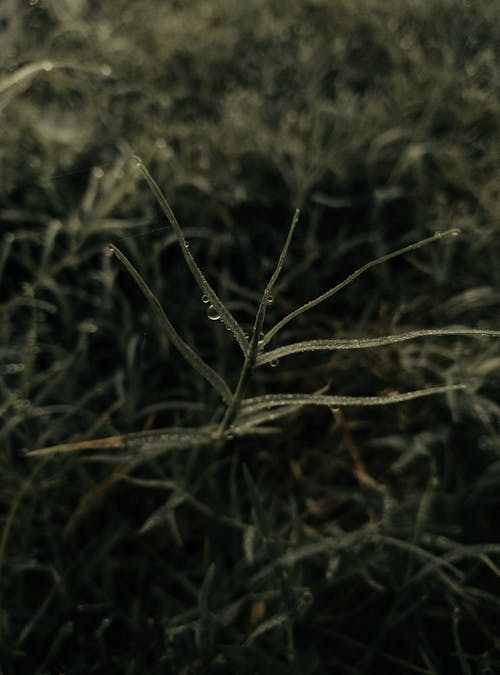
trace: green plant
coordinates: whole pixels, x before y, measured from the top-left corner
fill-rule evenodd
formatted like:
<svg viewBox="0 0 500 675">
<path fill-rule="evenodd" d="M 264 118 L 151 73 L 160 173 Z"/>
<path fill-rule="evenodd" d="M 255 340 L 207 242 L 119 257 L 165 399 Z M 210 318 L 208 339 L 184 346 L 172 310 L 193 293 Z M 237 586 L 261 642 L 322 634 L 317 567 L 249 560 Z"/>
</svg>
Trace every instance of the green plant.
<svg viewBox="0 0 500 675">
<path fill-rule="evenodd" d="M 500 4 L 490 0 L 386 3 L 379 0 L 295 0 L 290 3 L 193 0 L 189 3 L 70 0 L 22 3 L 6 0 L 0 6 L 2 148 L 0 152 L 0 489 L 0 660 L 2 673 L 210 673 L 290 673 L 290 659 L 301 674 L 500 672 L 498 586 L 500 557 L 496 522 L 500 504 L 500 406 L 498 340 L 432 336 L 376 347 L 379 336 L 441 326 L 499 328 L 498 61 L 500 57 Z M 177 353 L 127 270 L 104 247 L 112 240 L 147 280 L 179 334 L 234 392 L 245 357 L 220 320 L 208 320 L 195 283 L 178 260 L 182 250 L 151 195 L 129 158 L 133 146 L 167 194 L 195 259 L 225 305 L 250 336 L 261 293 L 273 271 L 291 204 L 301 207 L 301 219 L 263 324 L 267 338 L 276 322 L 371 258 L 455 225 L 463 235 L 370 270 L 336 296 L 289 322 L 259 352 L 234 420 L 217 436 L 230 403 Z M 468 389 L 385 407 L 276 406 L 246 415 L 247 399 L 284 392 L 334 394 L 398 392 L 464 382 Z M 67 456 L 51 451 L 36 461 L 23 458 L 23 448 L 45 448 L 66 442 Z M 340 350 L 342 339 L 364 336 L 362 348 Z M 334 337 L 335 350 L 312 352 L 321 349 Z M 274 359 L 295 343 L 297 351 Z"/>
<path fill-rule="evenodd" d="M 116 245 L 110 243 L 109 250 L 120 260 L 155 311 L 161 325 L 169 339 L 183 357 L 201 377 L 207 380 L 223 401 L 225 408 L 219 420 L 202 428 L 165 429 L 129 434 L 91 441 L 63 444 L 32 451 L 30 455 L 44 455 L 59 452 L 69 452 L 85 448 L 106 449 L 126 447 L 133 450 L 134 464 L 140 463 L 141 459 L 175 448 L 214 444 L 220 448 L 226 439 L 266 430 L 264 425 L 287 415 L 305 405 L 339 408 L 350 406 L 376 406 L 399 403 L 422 397 L 466 389 L 466 384 L 457 383 L 383 396 L 355 396 L 329 395 L 324 392 L 268 394 L 255 397 L 245 397 L 254 370 L 266 364 L 276 366 L 278 361 L 294 354 L 318 351 L 349 350 L 373 348 L 425 337 L 447 336 L 500 337 L 500 331 L 458 327 L 418 330 L 373 338 L 307 340 L 283 345 L 273 349 L 265 349 L 278 332 L 294 319 L 330 298 L 370 269 L 435 242 L 458 236 L 460 231 L 455 228 L 440 232 L 372 260 L 353 272 L 343 281 L 289 313 L 265 333 L 264 326 L 267 308 L 273 301 L 272 293 L 281 271 L 299 218 L 298 209 L 294 215 L 287 236 L 274 271 L 261 297 L 251 335 L 246 334 L 236 319 L 207 280 L 190 251 L 188 242 L 173 212 L 161 190 L 139 157 L 135 156 L 131 159 L 144 176 L 174 231 L 186 263 L 202 293 L 202 301 L 207 307 L 207 319 L 222 321 L 241 349 L 243 361 L 237 382 L 233 390 L 230 383 L 203 360 L 176 331 L 156 296 L 134 265 Z"/>
<path fill-rule="evenodd" d="M 265 319 L 299 219 L 299 211 L 295 212 L 277 263 L 260 299 L 251 335 L 247 334 L 211 285 L 193 257 L 189 244 L 171 208 L 156 182 L 138 156 L 132 161 L 146 180 L 174 231 L 185 261 L 199 287 L 209 321 L 221 321 L 232 335 L 243 355 L 237 381 L 231 382 L 205 362 L 177 332 L 159 300 L 137 269 L 119 247 L 110 243 L 109 249 L 121 262 L 153 309 L 167 338 L 191 367 L 208 382 L 222 401 L 209 423 L 199 427 L 174 427 L 129 433 L 91 440 L 64 443 L 31 451 L 32 457 L 91 450 L 100 461 L 119 463 L 116 471 L 81 501 L 68 526 L 69 532 L 98 494 L 118 478 L 132 485 L 169 490 L 171 494 L 165 503 L 147 518 L 139 532 L 145 534 L 165 518 L 169 521 L 173 537 L 182 542 L 175 517 L 175 509 L 185 501 L 201 514 L 217 520 L 243 533 L 245 557 L 251 563 L 260 539 L 260 558 L 267 561 L 269 572 L 261 571 L 249 585 L 259 584 L 259 576 L 274 575 L 274 590 L 261 590 L 259 596 L 275 607 L 270 615 L 249 630 L 241 646 L 233 646 L 222 657 L 217 637 L 252 596 L 249 592 L 221 609 L 221 601 L 214 589 L 214 579 L 219 569 L 213 561 L 208 564 L 198 594 L 198 606 L 193 619 L 191 611 L 171 619 L 165 630 L 172 644 L 192 629 L 200 666 L 221 658 L 234 664 L 250 653 L 264 670 L 268 668 L 270 655 L 255 646 L 275 631 L 284 631 L 285 641 L 282 651 L 296 672 L 305 672 L 300 649 L 296 646 L 295 625 L 302 620 L 313 600 L 312 591 L 300 573 L 292 570 L 296 561 L 327 552 L 333 545 L 344 552 L 359 545 L 370 547 L 380 541 L 384 546 L 403 547 L 408 557 L 405 582 L 411 586 L 414 559 L 428 554 L 418 544 L 435 488 L 431 474 L 429 484 L 419 506 L 412 541 L 406 545 L 380 529 L 361 528 L 352 535 L 344 532 L 339 543 L 328 535 L 315 543 L 300 545 L 295 552 L 280 534 L 272 514 L 267 512 L 265 499 L 247 467 L 243 466 L 247 500 L 252 507 L 254 524 L 250 525 L 237 517 L 218 514 L 195 495 L 195 482 L 187 477 L 194 469 L 198 450 L 212 448 L 215 458 L 232 439 L 279 432 L 278 421 L 306 406 L 321 406 L 336 410 L 351 406 L 382 406 L 465 389 L 465 383 L 451 383 L 391 395 L 359 396 L 329 395 L 325 389 L 311 393 L 272 393 L 248 396 L 254 372 L 267 365 L 273 367 L 280 361 L 297 354 L 308 354 L 316 351 L 353 350 L 381 347 L 426 337 L 466 336 L 473 337 L 500 337 L 500 331 L 458 327 L 416 330 L 378 337 L 313 339 L 267 348 L 276 335 L 293 320 L 327 300 L 374 267 L 433 243 L 458 236 L 460 230 L 450 229 L 410 244 L 370 261 L 325 292 L 290 312 L 265 332 Z M 154 466 L 167 452 L 172 456 L 178 450 L 191 451 L 186 457 L 191 466 L 180 479 L 146 477 L 137 470 L 142 465 Z M 390 512 L 389 493 L 383 487 L 384 502 L 382 524 Z M 367 664 L 379 645 L 377 639 L 366 655 Z M 391 611 L 396 616 L 400 610 L 401 600 L 397 599 Z M 440 563 L 437 559 L 428 567 L 438 573 Z M 314 658 L 307 667 L 314 671 Z M 172 647 L 171 659 L 175 659 L 176 650 Z M 220 608 L 217 613 L 212 607 L 213 602 Z"/>
</svg>

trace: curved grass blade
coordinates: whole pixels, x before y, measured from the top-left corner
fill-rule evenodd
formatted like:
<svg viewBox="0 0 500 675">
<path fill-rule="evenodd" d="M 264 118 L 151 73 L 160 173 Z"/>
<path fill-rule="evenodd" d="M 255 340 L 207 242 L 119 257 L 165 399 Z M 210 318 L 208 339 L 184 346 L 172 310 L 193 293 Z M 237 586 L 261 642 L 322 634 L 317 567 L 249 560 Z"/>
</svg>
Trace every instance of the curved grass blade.
<svg viewBox="0 0 500 675">
<path fill-rule="evenodd" d="M 500 331 L 465 328 L 445 328 L 443 329 L 425 329 L 412 331 L 404 333 L 374 338 L 336 339 L 320 339 L 288 344 L 259 355 L 256 362 L 257 367 L 288 356 L 299 353 L 318 351 L 364 349 L 389 345 L 422 337 L 455 335 L 456 336 L 487 337 L 500 337 Z"/>
<path fill-rule="evenodd" d="M 207 295 L 210 302 L 217 311 L 225 325 L 232 332 L 244 355 L 248 350 L 248 341 L 243 330 L 231 313 L 221 301 L 201 271 L 189 250 L 189 245 L 177 220 L 171 208 L 162 192 L 139 156 L 133 154 L 132 159 L 145 178 L 151 190 L 155 196 L 163 212 L 174 230 L 180 245 L 183 256 L 191 272 L 203 294 Z"/>
<path fill-rule="evenodd" d="M 221 376 L 202 360 L 200 356 L 181 338 L 172 325 L 160 303 L 143 278 L 123 252 L 114 245 L 110 245 L 110 248 L 117 256 L 139 287 L 148 301 L 153 307 L 170 340 L 190 365 L 203 377 L 208 381 L 221 396 L 226 403 L 230 402 L 232 398 L 232 394 L 230 388 Z"/>
<path fill-rule="evenodd" d="M 300 315 L 318 305 L 335 294 L 370 269 L 383 263 L 393 258 L 401 256 L 441 239 L 452 236 L 456 236 L 461 232 L 457 227 L 444 232 L 440 232 L 430 237 L 418 241 L 389 253 L 370 261 L 354 272 L 341 282 L 324 293 L 293 311 L 282 319 L 271 329 L 267 333 L 264 337 L 261 346 L 263 347 L 286 325 L 295 318 Z"/>
<path fill-rule="evenodd" d="M 25 80 L 32 77 L 40 72 L 49 72 L 54 69 L 55 64 L 49 60 L 41 60 L 41 61 L 30 63 L 19 68 L 14 72 L 4 77 L 0 81 L 0 94 L 12 87 L 21 83 Z"/>
<path fill-rule="evenodd" d="M 245 646 L 250 645 L 260 636 L 269 631 L 274 629 L 278 627 L 282 627 L 288 624 L 289 618 L 287 614 L 277 614 L 259 624 L 250 634 L 243 643 Z"/>
<path fill-rule="evenodd" d="M 433 387 L 387 396 L 341 396 L 310 394 L 271 394 L 245 399 L 242 406 L 242 412 L 246 414 L 254 413 L 260 410 L 293 405 L 312 405 L 332 407 L 361 406 L 375 406 L 393 404 L 433 395 L 466 389 L 464 384 Z"/>
</svg>

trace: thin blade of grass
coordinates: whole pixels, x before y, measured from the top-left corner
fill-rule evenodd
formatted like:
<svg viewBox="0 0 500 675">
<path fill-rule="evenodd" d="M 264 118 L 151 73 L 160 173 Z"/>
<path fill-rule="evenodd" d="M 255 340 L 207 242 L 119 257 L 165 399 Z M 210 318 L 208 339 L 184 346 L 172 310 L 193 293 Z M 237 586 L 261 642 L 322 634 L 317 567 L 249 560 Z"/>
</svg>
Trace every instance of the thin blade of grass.
<svg viewBox="0 0 500 675">
<path fill-rule="evenodd" d="M 221 396 L 226 403 L 230 402 L 232 398 L 232 394 L 230 388 L 221 376 L 202 360 L 200 356 L 181 338 L 172 325 L 160 303 L 143 278 L 126 256 L 115 245 L 111 245 L 111 249 L 117 256 L 141 290 L 148 301 L 154 309 L 170 340 L 186 360 L 200 375 L 206 379 Z"/>
<path fill-rule="evenodd" d="M 276 421 L 295 412 L 302 406 L 298 405 L 293 405 L 289 406 L 284 406 L 278 410 L 264 411 L 261 410 L 253 414 L 245 415 L 238 415 L 233 425 L 229 428 L 228 433 L 236 436 L 245 435 L 263 424 Z"/>
<path fill-rule="evenodd" d="M 463 675 L 473 675 L 472 670 L 468 662 L 467 657 L 462 645 L 459 632 L 459 626 L 461 614 L 459 607 L 457 606 L 453 609 L 452 624 L 452 633 L 455 650 Z"/>
<path fill-rule="evenodd" d="M 132 159 L 145 178 L 151 190 L 155 196 L 163 212 L 174 230 L 180 245 L 183 256 L 195 280 L 203 293 L 208 296 L 210 302 L 217 311 L 225 325 L 232 333 L 245 356 L 248 350 L 248 341 L 243 330 L 239 324 L 217 295 L 201 271 L 189 250 L 188 243 L 180 226 L 169 204 L 158 185 L 147 169 L 140 157 L 133 155 Z"/>
<path fill-rule="evenodd" d="M 293 235 L 299 216 L 299 210 L 295 210 L 293 218 L 284 244 L 274 271 L 267 285 L 259 305 L 254 324 L 253 333 L 238 380 L 234 395 L 221 421 L 218 432 L 220 438 L 236 415 L 256 362 L 258 354 L 262 347 L 261 334 L 267 307 L 272 290 L 278 278 L 284 263 Z"/>
<path fill-rule="evenodd" d="M 245 463 L 243 466 L 243 472 L 245 483 L 246 483 L 249 495 L 254 511 L 257 526 L 264 540 L 268 543 L 268 541 L 271 536 L 271 529 L 267 518 L 266 513 L 261 501 L 259 493 L 251 475 Z"/>
<path fill-rule="evenodd" d="M 243 463 L 243 475 L 254 511 L 256 524 L 265 546 L 269 558 L 273 566 L 274 573 L 278 582 L 281 596 L 288 615 L 288 621 L 292 618 L 295 612 L 295 601 L 293 591 L 289 580 L 287 571 L 283 568 L 276 565 L 276 560 L 280 554 L 279 548 L 277 544 L 273 539 L 271 525 L 269 521 L 257 487 L 246 465 Z M 289 631 L 289 648 L 293 650 L 293 637 Z"/>
<path fill-rule="evenodd" d="M 42 463 L 35 468 L 22 484 L 17 494 L 10 505 L 9 511 L 4 519 L 0 536 L 0 571 L 1 573 L 4 562 L 7 543 L 13 527 L 16 514 L 24 497 L 33 483 L 35 479 L 44 467 L 44 463 Z"/>
<path fill-rule="evenodd" d="M 212 562 L 209 567 L 206 573 L 198 595 L 198 601 L 200 618 L 195 630 L 195 638 L 198 649 L 205 653 L 212 646 L 216 623 L 215 617 L 210 610 L 209 600 L 212 589 L 216 568 L 215 563 Z"/>
<path fill-rule="evenodd" d="M 267 298 L 271 293 L 282 270 L 293 236 L 300 214 L 300 210 L 296 209 L 284 244 L 282 249 L 275 269 L 265 289 L 263 300 L 264 304 L 267 304 Z"/>
<path fill-rule="evenodd" d="M 116 449 L 139 450 L 146 444 L 164 445 L 166 447 L 190 447 L 194 444 L 203 444 L 211 441 L 210 429 L 167 428 L 150 431 L 135 432 L 127 434 L 120 434 L 99 439 L 93 439 L 59 444 L 31 451 L 25 454 L 29 457 L 37 457 L 55 454 L 78 452 L 84 450 Z"/>
<path fill-rule="evenodd" d="M 0 81 L 0 94 L 12 87 L 19 84 L 28 79 L 41 72 L 49 72 L 54 69 L 55 64 L 51 61 L 47 60 L 43 60 L 25 65 L 19 68 L 14 72 L 4 77 Z"/>
<path fill-rule="evenodd" d="M 251 412 L 255 413 L 259 410 L 292 405 L 311 405 L 333 407 L 360 406 L 372 406 L 387 405 L 412 400 L 418 398 L 465 389 L 465 384 L 452 385 L 435 387 L 387 396 L 340 396 L 309 394 L 271 394 L 245 399 L 242 404 L 242 411 L 247 414 Z"/>
<path fill-rule="evenodd" d="M 461 232 L 457 227 L 444 232 L 440 232 L 430 237 L 418 241 L 389 253 L 370 261 L 354 272 L 341 282 L 319 296 L 303 305 L 290 313 L 281 320 L 271 329 L 265 335 L 262 342 L 262 348 L 286 325 L 296 317 L 311 309 L 331 297 L 367 271 L 393 258 L 401 256 L 441 239 L 452 236 L 456 236 Z"/>
<path fill-rule="evenodd" d="M 440 329 L 429 329 L 417 330 L 404 333 L 374 338 L 334 339 L 320 339 L 288 344 L 258 355 L 256 363 L 257 367 L 285 357 L 298 353 L 317 351 L 364 349 L 389 345 L 422 337 L 435 336 L 448 336 L 446 335 L 481 337 L 500 337 L 500 331 L 468 328 L 450 328 Z"/>
<path fill-rule="evenodd" d="M 254 325 L 252 341 L 250 346 L 250 350 L 255 352 L 260 351 L 263 345 L 260 335 L 263 327 L 266 312 L 270 299 L 272 299 L 272 291 L 282 269 L 284 264 L 293 235 L 295 229 L 297 224 L 300 213 L 298 209 L 296 209 L 284 244 L 274 271 L 265 289 L 260 302 Z"/>
<path fill-rule="evenodd" d="M 278 627 L 282 627 L 288 623 L 289 618 L 287 614 L 278 614 L 264 621 L 255 628 L 242 644 L 247 645 L 251 645 L 257 638 L 265 633 Z"/>
</svg>

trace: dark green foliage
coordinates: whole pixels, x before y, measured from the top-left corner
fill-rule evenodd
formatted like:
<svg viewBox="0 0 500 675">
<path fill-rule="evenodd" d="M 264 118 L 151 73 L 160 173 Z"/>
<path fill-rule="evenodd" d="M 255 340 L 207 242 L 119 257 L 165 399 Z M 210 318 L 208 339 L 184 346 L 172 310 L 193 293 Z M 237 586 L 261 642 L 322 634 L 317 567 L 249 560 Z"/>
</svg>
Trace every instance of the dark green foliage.
<svg viewBox="0 0 500 675">
<path fill-rule="evenodd" d="M 425 336 L 379 347 L 312 351 L 311 340 L 351 341 L 439 328 L 499 330 L 499 83 L 500 7 L 493 0 L 388 3 L 381 0 L 205 1 L 192 2 L 59 0 L 22 3 L 6 0 L 0 6 L 0 668 L 2 675 L 260 673 L 340 674 L 491 673 L 500 671 L 500 541 L 496 518 L 500 510 L 499 345 L 493 337 Z M 193 256 L 216 297 L 250 335 L 262 293 L 275 268 L 294 209 L 303 212 L 265 318 L 264 331 L 371 260 L 440 231 L 460 227 L 461 235 L 372 268 L 339 293 L 289 322 L 266 349 L 281 349 L 277 368 L 260 352 L 242 407 L 225 425 L 220 393 L 181 358 L 133 279 L 107 249 L 111 241 L 139 271 L 183 341 L 234 391 L 242 365 L 242 349 L 220 321 L 211 321 L 169 223 L 129 156 L 138 153 L 173 207 Z M 464 382 L 468 389 L 377 408 L 303 406 L 306 396 L 382 396 Z M 96 440 L 92 451 L 28 458 L 26 450 Z M 268 411 L 270 395 L 302 395 Z"/>
</svg>

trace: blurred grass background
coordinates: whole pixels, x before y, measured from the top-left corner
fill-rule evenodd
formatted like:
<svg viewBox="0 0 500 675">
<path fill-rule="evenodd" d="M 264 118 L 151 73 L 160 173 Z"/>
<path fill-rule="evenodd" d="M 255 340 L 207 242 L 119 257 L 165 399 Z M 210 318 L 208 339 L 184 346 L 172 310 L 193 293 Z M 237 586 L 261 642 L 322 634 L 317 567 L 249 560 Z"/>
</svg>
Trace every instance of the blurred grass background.
<svg viewBox="0 0 500 675">
<path fill-rule="evenodd" d="M 499 348 L 493 341 L 437 338 L 372 350 L 300 356 L 256 373 L 255 391 L 313 391 L 330 383 L 332 393 L 365 395 L 459 381 L 468 384 L 467 392 L 374 410 L 304 410 L 287 420 L 276 435 L 235 439 L 220 457 L 199 448 L 170 454 L 131 476 L 87 456 L 34 460 L 24 456 L 26 449 L 170 425 L 198 426 L 212 419 L 219 406 L 208 387 L 179 361 L 140 293 L 105 247 L 116 242 L 142 271 L 182 336 L 235 385 L 241 358 L 222 325 L 210 321 L 163 216 L 127 159 L 133 151 L 141 155 L 170 201 L 201 267 L 243 326 L 250 328 L 258 299 L 273 268 L 295 206 L 302 208 L 301 222 L 269 317 L 274 320 L 330 287 L 372 257 L 448 227 L 461 227 L 461 238 L 380 267 L 284 330 L 283 341 L 340 336 L 375 336 L 416 328 L 458 325 L 499 329 L 500 6 L 494 1 L 270 0 L 95 2 L 91 0 L 4 0 L 0 5 L 0 516 L 0 663 L 3 675 L 115 673 L 492 673 L 500 671 L 499 532 L 496 517 L 500 507 Z M 249 466 L 276 544 L 271 552 L 257 530 L 241 464 Z M 272 569 L 279 560 L 299 598 L 293 623 L 285 613 Z"/>
</svg>

